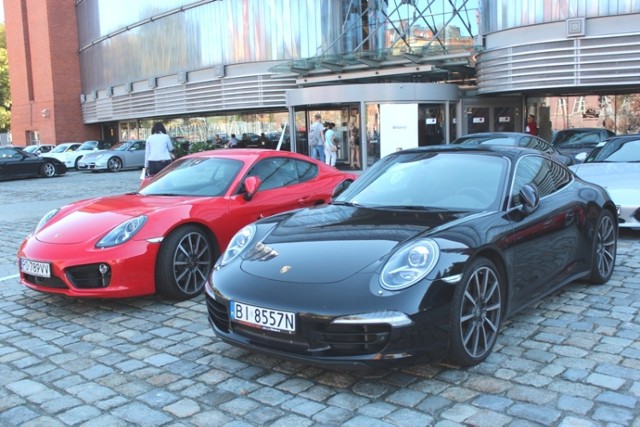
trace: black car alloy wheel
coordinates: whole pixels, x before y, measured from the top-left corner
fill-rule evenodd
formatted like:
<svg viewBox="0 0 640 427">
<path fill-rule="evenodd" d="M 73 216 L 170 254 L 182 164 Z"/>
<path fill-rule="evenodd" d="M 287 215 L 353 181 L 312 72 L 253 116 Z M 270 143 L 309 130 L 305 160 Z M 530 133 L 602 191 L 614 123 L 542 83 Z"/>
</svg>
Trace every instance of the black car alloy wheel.
<svg viewBox="0 0 640 427">
<path fill-rule="evenodd" d="M 45 162 L 41 167 L 41 174 L 46 177 L 51 177 L 55 176 L 56 172 L 56 170 L 55 165 L 49 162 Z"/>
<path fill-rule="evenodd" d="M 496 341 L 502 318 L 502 292 L 500 276 L 496 267 L 489 259 L 479 258 L 470 262 L 467 266 L 461 282 L 454 293 L 451 321 L 452 328 L 451 333 L 450 356 L 452 362 L 464 366 L 470 366 L 482 362 L 490 353 Z"/>
<path fill-rule="evenodd" d="M 613 272 L 616 258 L 617 234 L 617 228 L 612 215 L 609 211 L 603 210 L 599 217 L 593 240 L 593 244 L 592 267 L 590 281 L 595 284 L 602 284 L 608 281 Z"/>
</svg>

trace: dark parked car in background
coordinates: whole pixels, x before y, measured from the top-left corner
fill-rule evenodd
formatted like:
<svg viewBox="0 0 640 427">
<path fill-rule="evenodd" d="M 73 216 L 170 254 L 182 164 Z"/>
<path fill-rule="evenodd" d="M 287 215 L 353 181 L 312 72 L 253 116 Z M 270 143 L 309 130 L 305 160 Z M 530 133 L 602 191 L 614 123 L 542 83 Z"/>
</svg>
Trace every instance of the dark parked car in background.
<svg viewBox="0 0 640 427">
<path fill-rule="evenodd" d="M 480 363 L 491 353 L 505 318 L 579 278 L 597 285 L 608 281 L 614 270 L 617 241 L 617 224 L 614 204 L 603 188 L 582 180 L 549 155 L 530 149 L 495 145 L 463 146 L 439 145 L 393 153 L 378 161 L 328 204 L 270 216 L 245 227 L 234 236 L 213 269 L 205 289 L 210 324 L 221 340 L 247 349 L 304 362 L 349 369 L 407 362 L 443 360 L 468 367 Z"/>
<path fill-rule="evenodd" d="M 571 157 L 575 163 L 579 163 L 583 161 L 592 149 L 599 143 L 610 137 L 615 136 L 615 133 L 603 128 L 573 128 L 558 131 L 554 136 L 551 143 L 556 150 L 563 154 Z"/>
<path fill-rule="evenodd" d="M 475 133 L 460 137 L 451 142 L 451 144 L 478 145 L 500 145 L 529 148 L 549 154 L 556 158 L 559 161 L 566 165 L 571 165 L 574 163 L 573 158 L 561 153 L 548 142 L 541 138 L 527 133 L 513 132 L 487 132 L 483 133 Z"/>
<path fill-rule="evenodd" d="M 4 146 L 0 148 L 0 180 L 14 179 L 36 177 L 50 177 L 65 174 L 67 169 L 64 164 L 55 158 L 41 157 L 35 154 L 26 152 L 20 148 Z"/>
</svg>

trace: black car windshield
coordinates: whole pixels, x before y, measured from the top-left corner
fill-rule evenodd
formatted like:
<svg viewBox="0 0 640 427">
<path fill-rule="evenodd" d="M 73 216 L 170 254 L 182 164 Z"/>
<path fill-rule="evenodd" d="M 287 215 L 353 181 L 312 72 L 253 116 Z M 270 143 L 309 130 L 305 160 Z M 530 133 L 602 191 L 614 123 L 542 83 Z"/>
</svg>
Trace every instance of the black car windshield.
<svg viewBox="0 0 640 427">
<path fill-rule="evenodd" d="M 138 192 L 144 196 L 158 195 L 195 196 L 215 197 L 222 196 L 233 182 L 243 165 L 241 161 L 231 159 L 194 157 L 195 158 L 185 158 L 177 160 L 164 170 L 148 185 Z"/>
<path fill-rule="evenodd" d="M 396 155 L 379 167 L 374 167 L 357 180 L 347 191 L 335 199 L 335 203 L 351 204 L 374 208 L 429 209 L 462 210 L 497 210 L 504 193 L 504 186 L 510 163 L 504 158 L 488 153 L 428 152 L 426 153 L 411 153 Z"/>
<path fill-rule="evenodd" d="M 637 139 L 613 139 L 608 141 L 602 146 L 594 150 L 585 161 L 585 163 L 598 162 L 636 162 L 640 161 L 640 135 Z"/>
</svg>

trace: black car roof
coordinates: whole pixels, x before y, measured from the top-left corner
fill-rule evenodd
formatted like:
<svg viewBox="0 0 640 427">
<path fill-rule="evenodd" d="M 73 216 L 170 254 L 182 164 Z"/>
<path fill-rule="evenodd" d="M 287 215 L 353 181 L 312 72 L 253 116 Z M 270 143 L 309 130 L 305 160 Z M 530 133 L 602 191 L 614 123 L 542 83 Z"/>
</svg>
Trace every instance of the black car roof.
<svg viewBox="0 0 640 427">
<path fill-rule="evenodd" d="M 546 156 L 546 154 L 537 150 L 529 148 L 512 146 L 492 145 L 471 145 L 448 144 L 444 145 L 428 146 L 407 149 L 396 153 L 406 153 L 440 152 L 465 152 L 488 153 L 492 153 L 508 157 L 512 159 L 518 158 L 525 154 L 533 154 Z"/>
</svg>

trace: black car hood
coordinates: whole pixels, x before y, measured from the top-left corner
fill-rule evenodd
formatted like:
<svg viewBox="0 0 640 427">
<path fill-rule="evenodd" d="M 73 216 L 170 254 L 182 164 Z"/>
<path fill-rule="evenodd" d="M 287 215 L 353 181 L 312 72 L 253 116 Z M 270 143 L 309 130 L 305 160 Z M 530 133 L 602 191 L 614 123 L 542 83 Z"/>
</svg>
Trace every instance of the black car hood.
<svg viewBox="0 0 640 427">
<path fill-rule="evenodd" d="M 321 207 L 301 210 L 280 220 L 266 237 L 251 250 L 244 254 L 241 269 L 249 274 L 269 280 L 304 283 L 331 283 L 341 281 L 369 267 L 374 269 L 376 262 L 383 261 L 396 245 L 436 228 L 447 227 L 453 223 L 464 222 L 471 213 L 430 210 L 375 209 L 346 206 L 327 205 Z"/>
</svg>

